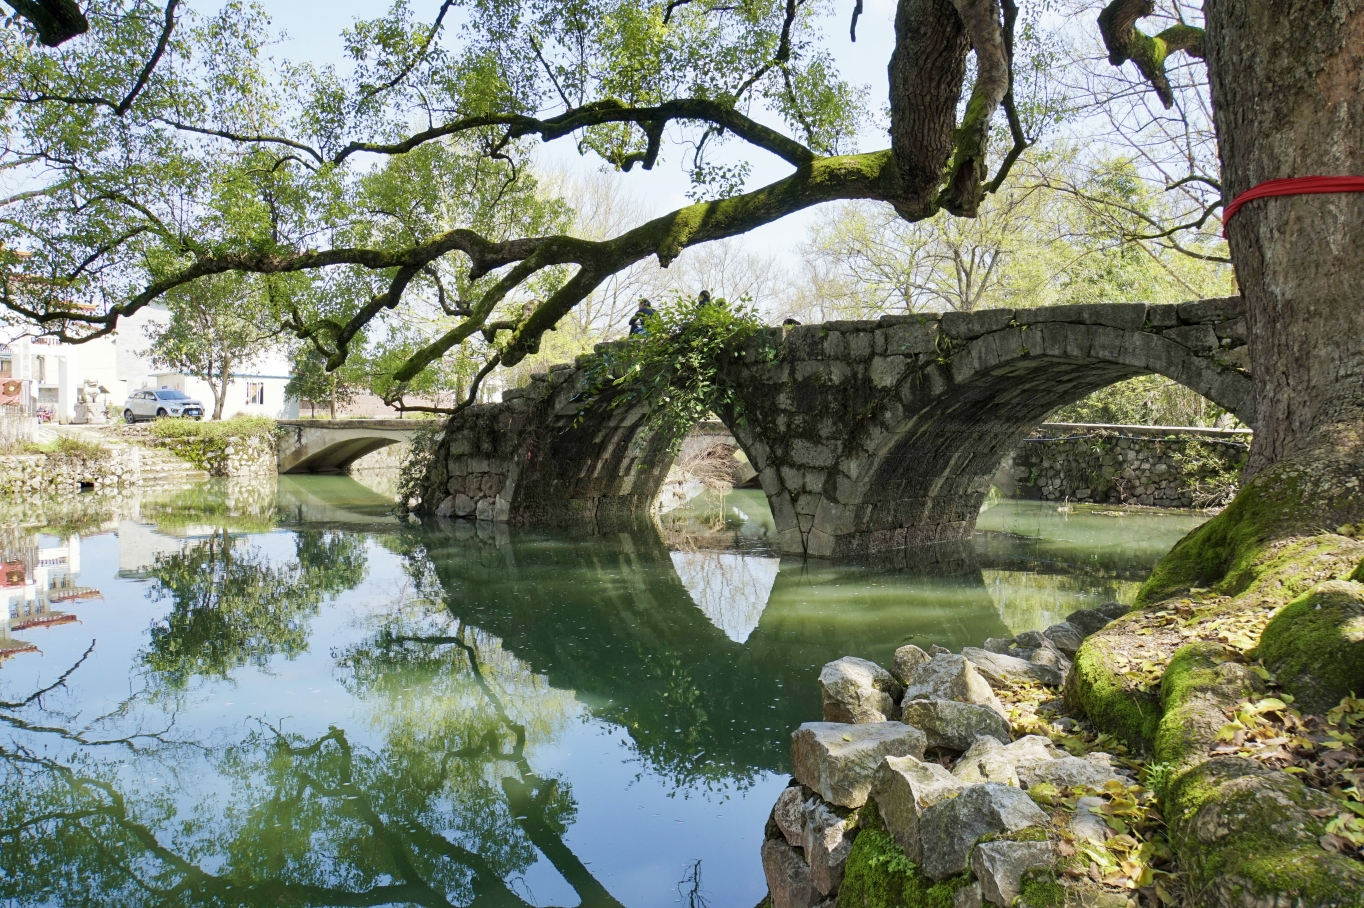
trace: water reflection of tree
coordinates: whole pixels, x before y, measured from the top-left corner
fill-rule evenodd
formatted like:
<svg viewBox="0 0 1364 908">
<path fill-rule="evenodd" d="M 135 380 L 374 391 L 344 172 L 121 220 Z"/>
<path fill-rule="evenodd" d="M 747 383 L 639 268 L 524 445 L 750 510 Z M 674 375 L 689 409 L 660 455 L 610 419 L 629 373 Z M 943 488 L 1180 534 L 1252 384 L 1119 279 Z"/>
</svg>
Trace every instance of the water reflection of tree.
<svg viewBox="0 0 1364 908">
<path fill-rule="evenodd" d="M 0 723 L 23 735 L 0 752 L 0 898 L 19 904 L 182 906 L 348 905 L 528 906 L 509 882 L 544 855 L 588 907 L 621 908 L 562 840 L 576 808 L 566 784 L 533 773 L 525 752 L 534 735 L 513 715 L 537 708 L 507 701 L 535 691 L 508 691 L 504 674 L 484 666 L 485 644 L 464 628 L 438 640 L 388 640 L 350 651 L 346 664 L 379 671 L 353 675 L 384 689 L 398 675 L 443 657 L 446 672 L 460 680 L 447 686 L 445 712 L 427 717 L 428 734 L 411 734 L 412 717 L 396 725 L 377 747 L 363 746 L 337 726 L 318 736 L 292 735 L 266 725 L 229 746 L 191 754 L 164 735 L 63 750 L 56 714 L 25 719 L 24 711 L 46 712 L 41 701 L 0 702 Z M 192 778 L 200 799 L 190 810 L 183 809 L 183 791 L 147 780 L 176 777 L 177 770 Z M 208 768 L 218 773 L 218 785 L 198 786 Z"/>
<path fill-rule="evenodd" d="M 242 665 L 266 666 L 275 654 L 292 658 L 307 649 L 310 623 L 326 599 L 355 586 L 364 579 L 367 563 L 363 537 L 342 533 L 303 531 L 294 534 L 295 558 L 279 564 L 256 544 L 217 528 L 208 537 L 173 554 L 158 556 L 148 575 L 154 581 L 148 595 L 155 601 L 169 600 L 170 611 L 152 626 L 144 661 L 166 687 L 181 687 L 195 676 L 224 677 Z"/>
</svg>

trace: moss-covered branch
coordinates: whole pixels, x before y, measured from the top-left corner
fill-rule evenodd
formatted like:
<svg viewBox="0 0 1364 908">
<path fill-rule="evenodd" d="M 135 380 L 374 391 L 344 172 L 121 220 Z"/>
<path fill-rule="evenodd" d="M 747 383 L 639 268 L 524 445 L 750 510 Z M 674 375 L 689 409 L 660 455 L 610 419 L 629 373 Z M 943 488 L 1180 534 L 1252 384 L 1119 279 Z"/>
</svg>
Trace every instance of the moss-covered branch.
<svg viewBox="0 0 1364 908">
<path fill-rule="evenodd" d="M 1100 31 L 1109 53 L 1109 62 L 1116 67 L 1129 60 L 1135 62 L 1143 76 L 1152 86 L 1166 109 L 1173 107 L 1174 96 L 1164 69 L 1170 54 L 1181 51 L 1200 59 L 1204 58 L 1204 29 L 1178 23 L 1154 36 L 1147 35 L 1136 28 L 1136 21 L 1154 12 L 1154 0 L 1113 0 L 1100 14 L 1098 21 Z"/>
<path fill-rule="evenodd" d="M 572 280 L 535 309 L 517 329 L 502 359 L 509 366 L 537 349 L 539 337 L 553 326 L 607 277 L 653 254 L 665 268 L 688 246 L 735 236 L 813 205 L 840 199 L 894 199 L 899 179 L 890 150 L 855 155 L 819 158 L 790 176 L 755 191 L 724 199 L 699 202 L 648 222 L 613 239 L 594 244 L 588 254 L 578 260 L 582 267 Z"/>
<path fill-rule="evenodd" d="M 1002 26 L 999 0 L 953 0 L 976 55 L 976 79 L 961 125 L 953 132 L 954 146 L 948 165 L 945 185 L 939 197 L 939 204 L 953 214 L 974 218 L 984 194 L 983 188 L 987 178 L 987 156 L 990 127 L 994 114 L 1011 89 L 1011 61 Z"/>
</svg>

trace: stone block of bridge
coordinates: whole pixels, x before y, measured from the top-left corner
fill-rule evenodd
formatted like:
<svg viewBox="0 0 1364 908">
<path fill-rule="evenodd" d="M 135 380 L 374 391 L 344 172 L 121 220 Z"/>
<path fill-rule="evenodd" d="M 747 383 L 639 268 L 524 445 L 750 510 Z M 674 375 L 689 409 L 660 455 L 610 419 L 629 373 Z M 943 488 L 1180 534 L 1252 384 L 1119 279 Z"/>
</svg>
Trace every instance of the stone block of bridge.
<svg viewBox="0 0 1364 908">
<path fill-rule="evenodd" d="M 1244 358 L 1245 326 L 1239 298 L 1170 305 L 1102 304 L 888 317 L 760 330 L 738 357 L 719 364 L 740 394 L 734 412 L 718 413 L 750 460 L 769 501 L 783 552 L 810 556 L 859 558 L 969 538 L 997 467 L 1022 438 L 1055 409 L 1113 383 L 1142 374 L 1165 374 L 1253 424 L 1253 402 Z M 558 365 L 496 403 L 471 408 L 451 419 L 436 450 L 418 509 L 435 515 L 607 530 L 626 526 L 646 515 L 671 463 L 675 441 L 651 428 L 645 407 L 613 407 L 608 399 L 585 407 L 583 363 Z"/>
</svg>

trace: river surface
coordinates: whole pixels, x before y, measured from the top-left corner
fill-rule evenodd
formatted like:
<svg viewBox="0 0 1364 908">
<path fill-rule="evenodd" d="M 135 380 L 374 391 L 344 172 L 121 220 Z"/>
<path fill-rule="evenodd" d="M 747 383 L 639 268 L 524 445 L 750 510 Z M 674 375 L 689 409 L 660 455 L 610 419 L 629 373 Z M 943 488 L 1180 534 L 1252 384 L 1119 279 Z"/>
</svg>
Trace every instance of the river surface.
<svg viewBox="0 0 1364 908">
<path fill-rule="evenodd" d="M 322 905 L 753 906 L 765 892 L 758 855 L 765 817 L 786 779 L 790 730 L 820 715 L 816 676 L 823 663 L 849 653 L 886 663 L 900 644 L 960 646 L 1045 626 L 1077 608 L 1132 597 L 1151 565 L 1202 516 L 1088 510 L 1006 500 L 983 512 L 974 544 L 886 569 L 806 563 L 773 555 L 771 519 L 760 492 L 737 492 L 669 514 L 662 529 L 595 537 L 460 526 L 412 526 L 388 515 L 389 500 L 345 477 L 281 477 L 277 490 L 210 485 L 111 505 L 89 499 L 66 511 L 9 518 L 0 533 L 0 655 L 0 866 L 0 905 L 51 906 Z"/>
</svg>

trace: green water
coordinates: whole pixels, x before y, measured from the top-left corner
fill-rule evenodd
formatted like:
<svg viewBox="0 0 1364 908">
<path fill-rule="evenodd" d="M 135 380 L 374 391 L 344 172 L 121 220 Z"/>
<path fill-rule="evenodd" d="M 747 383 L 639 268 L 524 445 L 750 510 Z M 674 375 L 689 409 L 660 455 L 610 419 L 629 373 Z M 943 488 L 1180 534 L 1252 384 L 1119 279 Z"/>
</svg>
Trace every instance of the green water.
<svg viewBox="0 0 1364 908">
<path fill-rule="evenodd" d="M 1184 515 L 1123 515 L 1007 501 L 983 513 L 975 543 L 892 571 L 780 559 L 770 551 L 771 520 L 760 494 L 741 492 L 667 516 L 662 529 L 595 537 L 454 524 L 422 527 L 397 521 L 386 498 L 344 477 L 282 477 L 277 491 L 211 486 L 111 505 L 87 498 L 72 509 L 9 517 L 0 533 L 3 566 L 0 699 L 0 899 L 6 905 L 590 905 L 755 904 L 765 891 L 757 854 L 765 818 L 785 778 L 789 731 L 820 713 L 815 676 L 824 662 L 849 653 L 884 661 L 902 642 L 957 647 L 1051 623 L 1075 608 L 1130 595 L 1161 554 L 1200 519 Z"/>
</svg>

